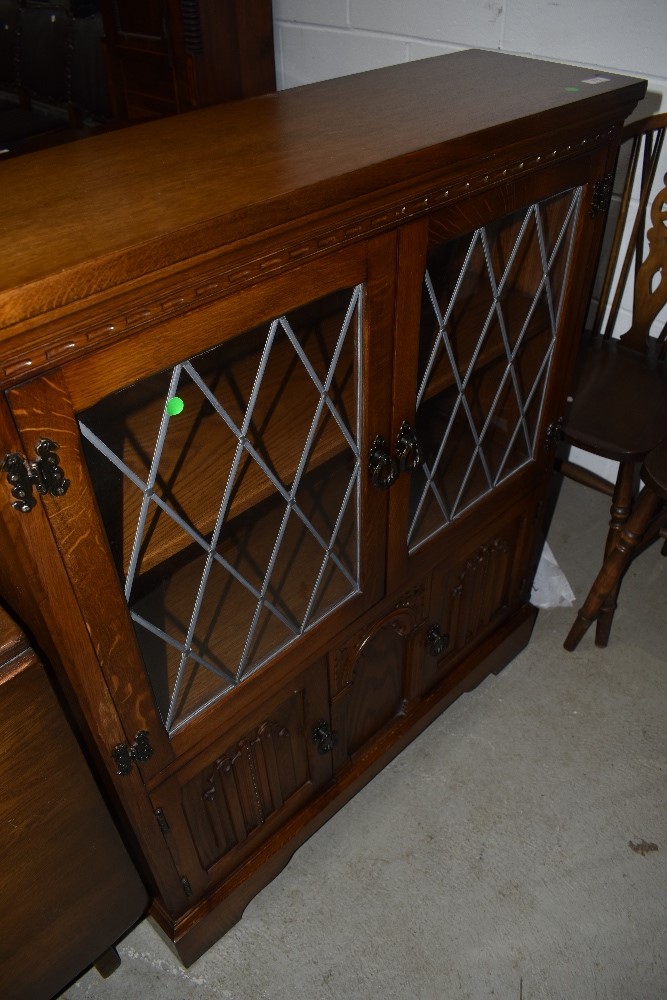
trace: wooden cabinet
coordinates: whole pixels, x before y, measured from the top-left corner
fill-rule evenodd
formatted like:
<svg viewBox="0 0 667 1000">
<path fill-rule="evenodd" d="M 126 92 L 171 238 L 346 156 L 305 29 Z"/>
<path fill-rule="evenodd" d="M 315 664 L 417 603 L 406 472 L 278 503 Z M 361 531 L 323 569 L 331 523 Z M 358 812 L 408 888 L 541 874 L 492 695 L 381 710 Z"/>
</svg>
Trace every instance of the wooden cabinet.
<svg viewBox="0 0 667 1000">
<path fill-rule="evenodd" d="M 508 662 L 528 641 L 536 612 L 528 603 L 554 436 L 604 218 L 604 194 L 623 120 L 644 92 L 644 83 L 620 77 L 591 83 L 583 70 L 490 53 L 468 52 L 374 72 L 158 122 L 90 140 L 82 150 L 50 150 L 14 179 L 18 202 L 28 206 L 39 178 L 62 172 L 65 188 L 40 211 L 10 209 L 5 232 L 14 234 L 1 302 L 5 319 L 0 358 L 5 395 L 0 413 L 6 480 L 0 535 L 8 570 L 5 594 L 48 645 L 152 883 L 154 916 L 189 963 L 225 930 L 303 841 L 456 697 Z M 107 186 L 84 199 L 82 223 L 72 230 L 67 189 L 103 163 Z"/>
<path fill-rule="evenodd" d="M 122 842 L 44 668 L 18 628 L 0 606 L 0 848 L 2 852 L 0 887 L 4 904 L 0 922 L 0 989 L 5 1000 L 49 999 L 94 962 L 104 974 L 109 969 L 114 943 L 141 917 L 148 903 L 148 896 Z"/>
<path fill-rule="evenodd" d="M 139 4 L 131 0 L 102 0 L 100 7 L 103 13 L 105 37 L 104 43 L 114 117 L 136 119 L 183 112 L 199 107 L 275 91 L 272 0 L 149 0 Z"/>
</svg>

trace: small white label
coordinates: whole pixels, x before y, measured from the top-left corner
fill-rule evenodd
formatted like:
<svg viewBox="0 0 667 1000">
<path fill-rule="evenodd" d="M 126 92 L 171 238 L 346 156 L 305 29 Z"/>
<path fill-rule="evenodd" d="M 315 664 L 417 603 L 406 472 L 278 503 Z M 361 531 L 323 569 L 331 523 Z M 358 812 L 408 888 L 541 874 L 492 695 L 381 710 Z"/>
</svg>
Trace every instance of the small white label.
<svg viewBox="0 0 667 1000">
<path fill-rule="evenodd" d="M 603 83 L 610 82 L 610 78 L 602 76 L 598 76 L 582 80 L 582 83 L 594 86 Z"/>
</svg>

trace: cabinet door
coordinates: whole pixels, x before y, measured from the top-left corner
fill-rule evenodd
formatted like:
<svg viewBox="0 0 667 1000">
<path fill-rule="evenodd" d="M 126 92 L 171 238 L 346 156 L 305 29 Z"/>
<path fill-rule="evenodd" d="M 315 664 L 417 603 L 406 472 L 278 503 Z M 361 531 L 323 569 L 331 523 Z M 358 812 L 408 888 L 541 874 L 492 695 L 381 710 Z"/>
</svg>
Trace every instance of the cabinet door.
<svg viewBox="0 0 667 1000">
<path fill-rule="evenodd" d="M 433 572 L 430 606 L 424 632 L 425 659 L 421 682 L 422 695 L 427 695 L 436 686 L 449 688 L 461 680 L 461 670 L 469 672 L 471 652 L 513 616 L 528 599 L 533 569 L 533 555 L 539 522 L 537 497 L 532 496 L 535 509 L 531 516 L 525 513 L 525 503 L 517 504 L 489 525 L 483 533 L 470 532 L 458 541 L 456 557 L 441 563 Z"/>
<path fill-rule="evenodd" d="M 177 867 L 187 880 L 194 900 L 228 877 L 243 864 L 247 866 L 239 885 L 249 877 L 250 870 L 282 851 L 286 842 L 298 834 L 307 817 L 305 807 L 332 776 L 326 661 L 319 657 L 307 670 L 241 718 L 227 717 L 224 733 L 150 793 Z M 233 899 L 226 900 L 231 922 L 238 917 Z M 261 847 L 261 862 L 255 859 Z M 284 828 L 292 820 L 290 831 Z"/>
<path fill-rule="evenodd" d="M 423 657 L 423 624 L 425 620 L 428 584 L 423 580 L 391 601 L 378 607 L 339 641 L 329 655 L 332 725 L 336 735 L 333 756 L 335 771 L 358 765 L 358 771 L 368 766 L 370 759 L 392 742 L 390 734 L 414 705 L 420 686 L 419 676 Z"/>
<path fill-rule="evenodd" d="M 400 287 L 396 356 L 401 358 L 400 381 L 397 374 L 393 440 L 404 471 L 392 493 L 391 579 L 399 579 L 411 568 L 420 574 L 441 557 L 443 546 L 455 544 L 456 526 L 472 519 L 478 526 L 532 486 L 549 459 L 545 444 L 546 426 L 554 417 L 554 396 L 550 396 L 551 374 L 569 304 L 569 278 L 583 259 L 578 250 L 588 162 L 572 163 L 566 177 L 548 174 L 440 211 L 404 231 L 400 249 L 413 263 Z M 411 341 L 406 331 L 417 328 L 420 333 Z"/>
<path fill-rule="evenodd" d="M 394 238 L 390 236 L 358 246 L 172 320 L 70 364 L 8 394 L 27 454 L 34 454 L 38 439 L 51 438 L 71 487 L 64 497 L 46 497 L 44 504 L 109 685 L 130 736 L 143 729 L 155 732 L 159 751 L 144 767 L 152 772 L 216 726 L 215 705 L 223 698 L 236 698 L 247 679 L 254 680 L 280 660 L 283 671 L 296 670 L 305 655 L 382 595 L 386 536 L 386 492 L 371 488 L 366 456 L 377 433 L 388 435 L 393 295 Z"/>
</svg>

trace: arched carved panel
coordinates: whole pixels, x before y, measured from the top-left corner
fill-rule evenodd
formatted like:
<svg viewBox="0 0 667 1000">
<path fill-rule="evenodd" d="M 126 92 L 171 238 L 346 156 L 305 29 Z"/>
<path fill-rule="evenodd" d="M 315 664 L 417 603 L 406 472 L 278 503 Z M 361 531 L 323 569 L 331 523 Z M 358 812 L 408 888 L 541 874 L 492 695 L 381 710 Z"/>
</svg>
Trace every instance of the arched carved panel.
<svg viewBox="0 0 667 1000">
<path fill-rule="evenodd" d="M 424 619 L 425 586 L 421 584 L 406 594 L 387 611 L 355 633 L 332 656 L 335 694 L 332 700 L 332 723 L 338 734 L 339 740 L 334 759 L 336 768 L 342 766 L 380 735 L 398 716 L 404 714 L 413 690 L 413 658 L 414 638 Z"/>
<path fill-rule="evenodd" d="M 401 596 L 385 614 L 360 628 L 342 645 L 338 647 L 332 655 L 333 667 L 333 686 L 336 693 L 352 682 L 359 656 L 377 633 L 388 625 L 399 635 L 406 637 L 420 624 L 424 617 L 425 593 L 425 584 L 422 582 Z"/>
</svg>

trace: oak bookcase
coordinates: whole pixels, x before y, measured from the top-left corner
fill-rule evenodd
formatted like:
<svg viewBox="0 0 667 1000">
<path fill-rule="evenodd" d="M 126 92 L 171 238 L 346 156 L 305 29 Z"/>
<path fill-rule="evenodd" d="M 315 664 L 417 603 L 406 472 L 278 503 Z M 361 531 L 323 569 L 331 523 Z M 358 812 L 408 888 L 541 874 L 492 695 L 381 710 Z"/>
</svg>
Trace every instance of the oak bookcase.
<svg viewBox="0 0 667 1000">
<path fill-rule="evenodd" d="M 3 593 L 47 652 L 152 893 L 152 915 L 188 964 L 232 924 L 300 844 L 454 699 L 506 664 L 528 642 L 536 613 L 529 600 L 555 438 L 599 246 L 621 124 L 645 93 L 643 81 L 474 49 L 168 118 L 6 163 L 0 301 L 1 450 L 5 457 L 0 517 Z"/>
</svg>

